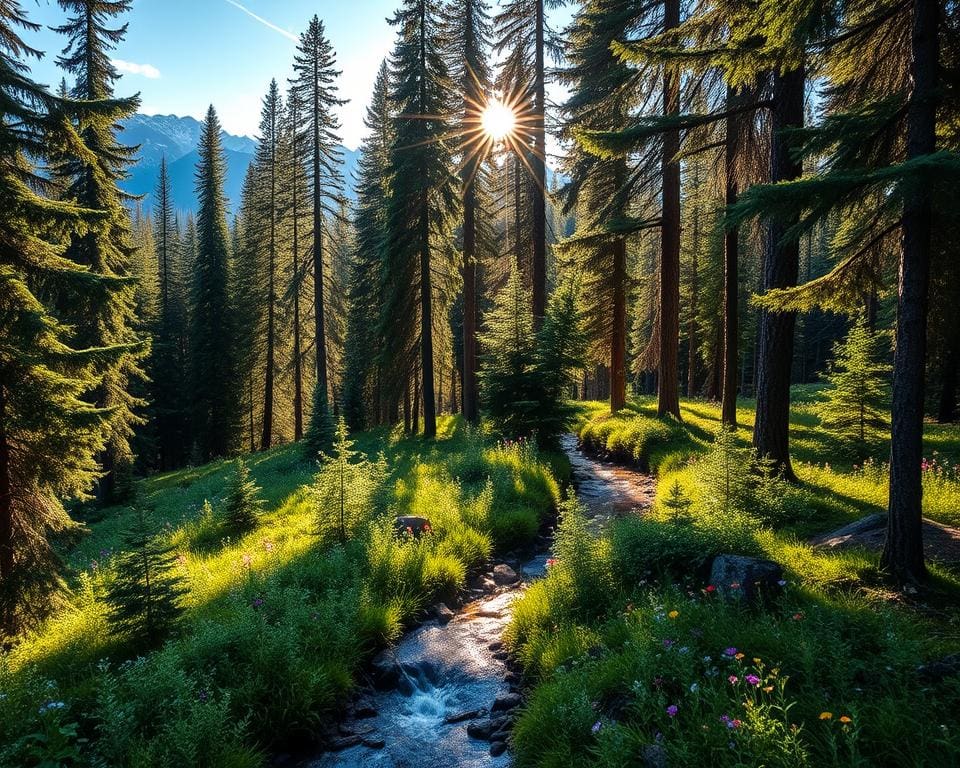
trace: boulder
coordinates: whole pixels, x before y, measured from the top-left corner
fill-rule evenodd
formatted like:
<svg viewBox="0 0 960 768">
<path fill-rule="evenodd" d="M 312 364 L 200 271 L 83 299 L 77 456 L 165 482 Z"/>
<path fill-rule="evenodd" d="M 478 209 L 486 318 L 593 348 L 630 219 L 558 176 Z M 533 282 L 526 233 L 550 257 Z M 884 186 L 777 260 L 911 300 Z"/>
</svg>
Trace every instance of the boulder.
<svg viewBox="0 0 960 768">
<path fill-rule="evenodd" d="M 396 688 L 402 676 L 402 672 L 392 655 L 387 651 L 381 651 L 371 662 L 371 675 L 374 686 L 377 690 L 384 691 L 392 690 Z"/>
<path fill-rule="evenodd" d="M 520 580 L 518 574 L 508 565 L 501 563 L 494 567 L 492 575 L 494 583 L 499 586 L 504 586 L 514 584 Z"/>
<path fill-rule="evenodd" d="M 725 597 L 736 600 L 754 601 L 760 597 L 775 594 L 781 590 L 780 582 L 783 578 L 783 571 L 780 565 L 772 561 L 737 555 L 719 555 L 714 560 L 711 568 L 710 583 L 715 586 L 718 592 Z"/>
<path fill-rule="evenodd" d="M 494 729 L 494 725 L 490 718 L 485 718 L 470 722 L 467 727 L 467 733 L 472 738 L 487 741 Z"/>
<path fill-rule="evenodd" d="M 449 623 L 454 618 L 455 614 L 446 604 L 441 602 L 434 606 L 432 610 L 432 613 L 435 619 L 442 625 Z"/>
<path fill-rule="evenodd" d="M 397 516 L 394 522 L 394 530 L 398 536 L 411 535 L 418 538 L 425 533 L 432 531 L 432 527 L 429 519 L 415 516 Z"/>
<path fill-rule="evenodd" d="M 814 538 L 810 541 L 814 547 L 820 547 L 832 549 L 854 546 L 870 546 L 878 543 L 882 545 L 882 539 L 885 534 L 886 516 L 882 514 L 871 514 L 831 532 Z"/>
<path fill-rule="evenodd" d="M 503 754 L 507 750 L 507 746 L 506 742 L 502 741 L 495 741 L 491 743 L 489 753 L 493 757 L 498 757 Z"/>
<path fill-rule="evenodd" d="M 508 693 L 497 696 L 491 708 L 491 712 L 504 712 L 515 708 L 522 704 L 522 697 L 516 693 Z"/>
</svg>

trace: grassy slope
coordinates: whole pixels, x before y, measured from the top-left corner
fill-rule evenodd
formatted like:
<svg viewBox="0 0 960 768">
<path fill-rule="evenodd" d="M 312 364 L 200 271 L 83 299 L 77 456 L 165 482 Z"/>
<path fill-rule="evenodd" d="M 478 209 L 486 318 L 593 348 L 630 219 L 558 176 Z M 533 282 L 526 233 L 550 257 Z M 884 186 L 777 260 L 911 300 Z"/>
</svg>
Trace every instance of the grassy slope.
<svg viewBox="0 0 960 768">
<path fill-rule="evenodd" d="M 15 746 L 27 733 L 57 733 L 64 724 L 77 723 L 80 735 L 96 741 L 97 756 L 112 765 L 258 765 L 262 749 L 310 737 L 349 691 L 364 658 L 395 636 L 425 605 L 462 587 L 467 570 L 477 567 L 494 549 L 524 545 L 556 503 L 558 491 L 551 469 L 524 447 L 501 449 L 466 431 L 459 419 L 442 419 L 436 444 L 379 430 L 358 435 L 356 447 L 371 456 L 383 450 L 389 466 L 385 520 L 346 547 L 320 548 L 316 534 L 321 525 L 310 491 L 315 469 L 293 445 L 247 457 L 267 505 L 256 529 L 240 538 L 227 535 L 218 514 L 231 464 L 223 461 L 141 480 L 138 498 L 150 505 L 166 536 L 180 554 L 178 568 L 189 586 L 184 622 L 172 640 L 133 663 L 120 663 L 138 653 L 110 632 L 102 598 L 112 577 L 111 563 L 133 510 L 125 507 L 77 511 L 89 530 L 67 554 L 74 594 L 67 607 L 0 659 L 0 744 L 0 763 L 21 764 L 33 737 Z M 393 514 L 421 514 L 432 519 L 435 533 L 420 542 L 399 543 L 388 530 Z M 218 513 L 210 520 L 200 514 L 205 499 Z M 64 701 L 65 708 L 39 712 L 47 701 Z M 564 460 L 549 457 L 562 475 Z"/>
<path fill-rule="evenodd" d="M 626 518 L 596 543 L 582 534 L 575 511 L 561 517 L 557 561 L 546 579 L 530 588 L 516 607 L 507 638 L 535 689 L 513 735 L 518 767 L 632 766 L 656 743 L 672 766 L 956 765 L 960 760 L 960 736 L 955 713 L 960 710 L 960 684 L 955 676 L 936 683 L 918 676 L 917 664 L 960 650 L 960 580 L 955 572 L 935 566 L 933 588 L 918 605 L 900 605 L 883 589 L 874 552 L 814 552 L 802 539 L 884 506 L 886 476 L 881 466 L 855 471 L 819 429 L 810 407 L 801 401 L 793 410 L 792 439 L 801 487 L 772 486 L 779 498 L 754 498 L 720 512 L 710 505 L 699 456 L 707 452 L 720 415 L 714 406 L 699 401 L 682 403 L 684 426 L 656 419 L 652 402 L 641 399 L 632 413 L 609 418 L 604 403 L 586 404 L 579 430 L 588 443 L 647 465 L 660 476 L 657 506 L 642 518 Z M 704 566 L 721 551 L 757 555 L 783 563 L 787 582 L 784 594 L 758 610 L 718 600 Z M 960 480 L 928 474 L 925 480 L 929 515 L 953 522 L 960 506 Z M 960 459 L 960 429 L 929 425 L 926 442 L 943 463 Z M 692 500 L 689 520 L 676 520 L 664 502 L 675 480 Z M 748 445 L 752 403 L 741 402 L 739 443 Z"/>
</svg>

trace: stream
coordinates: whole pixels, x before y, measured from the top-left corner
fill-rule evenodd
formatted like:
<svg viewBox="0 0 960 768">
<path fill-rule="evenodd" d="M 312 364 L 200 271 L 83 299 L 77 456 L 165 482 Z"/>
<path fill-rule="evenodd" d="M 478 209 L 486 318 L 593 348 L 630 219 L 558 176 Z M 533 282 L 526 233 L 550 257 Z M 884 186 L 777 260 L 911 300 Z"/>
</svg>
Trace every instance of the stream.
<svg viewBox="0 0 960 768">
<path fill-rule="evenodd" d="M 510 606 L 530 581 L 544 576 L 551 540 L 544 539 L 541 553 L 526 562 L 506 562 L 513 570 L 495 582 L 493 570 L 475 579 L 465 604 L 451 617 L 432 618 L 407 634 L 385 657 L 396 672 L 396 682 L 387 690 L 367 692 L 354 704 L 351 716 L 340 725 L 341 749 L 323 754 L 305 763 L 304 768 L 341 768 L 379 766 L 386 768 L 446 768 L 450 766 L 494 768 L 511 765 L 508 751 L 494 756 L 490 740 L 470 737 L 468 726 L 475 731 L 491 718 L 502 720 L 517 702 L 516 675 L 510 671 L 500 637 L 510 618 Z M 574 434 L 563 436 L 562 445 L 571 462 L 573 482 L 587 512 L 593 532 L 599 533 L 611 519 L 651 505 L 654 489 L 652 477 L 601 461 L 580 452 Z M 487 714 L 491 708 L 505 707 L 503 711 Z"/>
</svg>

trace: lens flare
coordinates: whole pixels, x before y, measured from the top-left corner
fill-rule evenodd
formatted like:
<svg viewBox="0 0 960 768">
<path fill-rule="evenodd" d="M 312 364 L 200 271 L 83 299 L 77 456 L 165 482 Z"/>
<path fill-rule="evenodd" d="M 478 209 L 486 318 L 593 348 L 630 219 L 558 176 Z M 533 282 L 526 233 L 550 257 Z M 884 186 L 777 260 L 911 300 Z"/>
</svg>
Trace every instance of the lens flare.
<svg viewBox="0 0 960 768">
<path fill-rule="evenodd" d="M 481 116 L 481 124 L 486 135 L 495 142 L 502 141 L 513 133 L 516 123 L 516 115 L 510 107 L 498 100 L 492 100 L 485 107 Z"/>
</svg>

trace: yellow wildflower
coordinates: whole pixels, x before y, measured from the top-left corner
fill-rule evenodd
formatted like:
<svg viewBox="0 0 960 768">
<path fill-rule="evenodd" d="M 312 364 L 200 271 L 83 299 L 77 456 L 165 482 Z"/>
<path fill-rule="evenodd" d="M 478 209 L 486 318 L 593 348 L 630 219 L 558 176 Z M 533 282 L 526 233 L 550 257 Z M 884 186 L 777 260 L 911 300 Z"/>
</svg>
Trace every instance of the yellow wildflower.
<svg viewBox="0 0 960 768">
<path fill-rule="evenodd" d="M 833 713 L 828 711 L 825 711 L 820 713 L 819 718 L 821 720 L 828 720 L 832 719 L 833 715 Z"/>
</svg>

